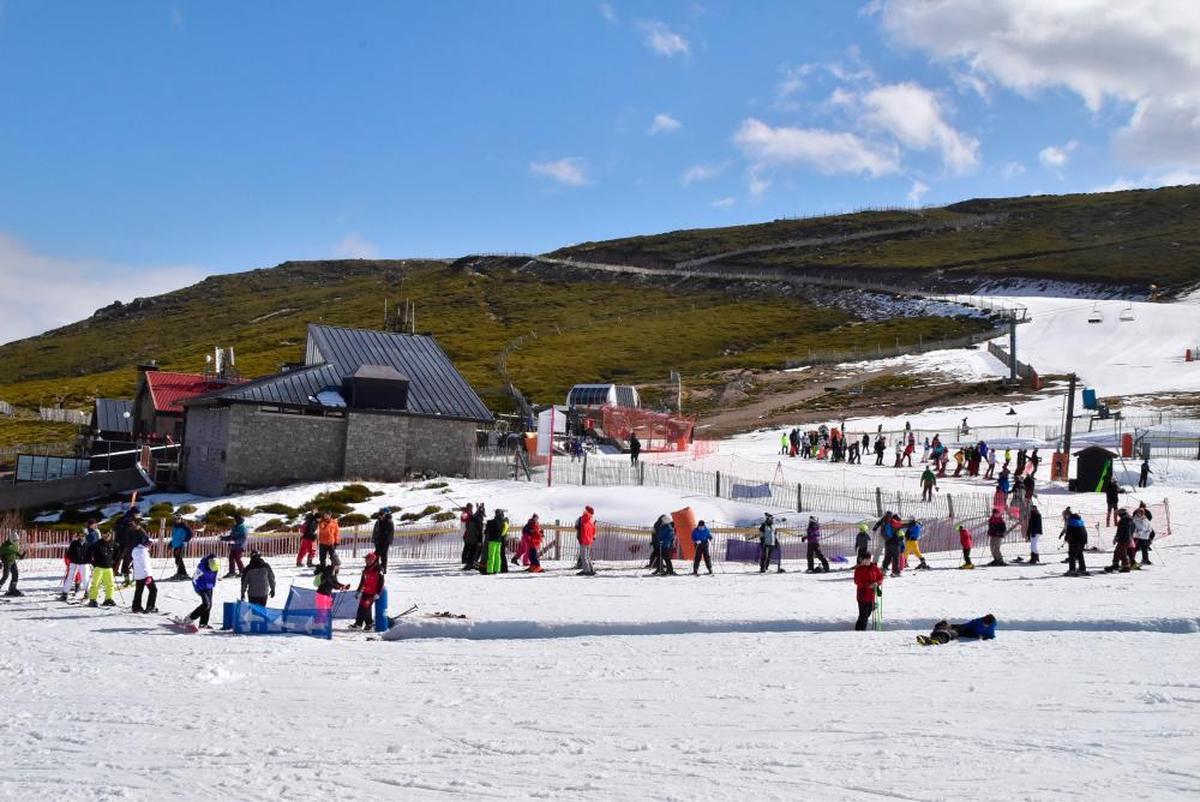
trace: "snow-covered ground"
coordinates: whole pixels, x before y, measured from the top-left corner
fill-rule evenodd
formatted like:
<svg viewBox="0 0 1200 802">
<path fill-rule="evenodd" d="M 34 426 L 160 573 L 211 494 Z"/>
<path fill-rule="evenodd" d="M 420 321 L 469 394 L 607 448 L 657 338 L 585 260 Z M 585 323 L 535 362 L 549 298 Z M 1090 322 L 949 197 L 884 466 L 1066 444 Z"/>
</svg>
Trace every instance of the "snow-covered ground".
<svg viewBox="0 0 1200 802">
<path fill-rule="evenodd" d="M 1195 799 L 1200 791 L 1200 615 L 1195 604 L 1200 535 L 1191 526 L 1159 545 L 1154 566 L 1137 574 L 1061 578 L 1060 553 L 1046 548 L 1046 565 L 958 571 L 952 554 L 931 559 L 934 570 L 885 581 L 885 632 L 853 633 L 854 593 L 849 572 L 767 574 L 718 562 L 716 576 L 650 578 L 642 570 L 610 567 L 589 580 L 558 564 L 541 576 L 519 573 L 487 577 L 443 565 L 400 563 L 389 575 L 392 612 L 419 603 L 422 612 L 448 610 L 470 616 L 463 622 L 413 617 L 398 642 L 340 633 L 330 642 L 295 636 L 178 635 L 160 626 L 161 618 L 63 605 L 52 599 L 59 572 L 31 572 L 21 581 L 27 596 L 0 604 L 0 673 L 7 698 L 0 726 L 0 797 L 16 799 L 313 799 L 348 798 L 759 799 Z M 996 641 L 921 648 L 912 637 L 942 617 L 965 619 L 991 611 L 1001 620 Z M 187 584 L 163 583 L 159 608 L 182 614 L 195 603 Z M 276 563 L 280 585 L 310 582 L 282 560 Z M 1200 511 L 1200 497 L 1180 495 L 1178 503 L 1191 517 Z M 235 598 L 236 586 L 226 579 L 218 587 L 217 603 Z M 346 575 L 356 576 L 361 562 L 347 560 Z"/>
</svg>

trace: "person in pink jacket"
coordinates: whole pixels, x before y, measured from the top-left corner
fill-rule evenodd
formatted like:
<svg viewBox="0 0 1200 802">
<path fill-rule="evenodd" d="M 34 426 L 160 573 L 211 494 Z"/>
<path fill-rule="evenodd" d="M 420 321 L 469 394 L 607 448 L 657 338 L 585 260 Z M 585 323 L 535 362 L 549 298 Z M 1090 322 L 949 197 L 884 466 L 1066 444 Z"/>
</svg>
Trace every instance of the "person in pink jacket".
<svg viewBox="0 0 1200 802">
<path fill-rule="evenodd" d="M 594 510 L 591 506 L 586 506 L 584 512 L 580 517 L 577 523 L 577 534 L 580 550 L 580 564 L 582 569 L 578 575 L 591 576 L 596 574 L 591 558 L 591 548 L 595 541 L 596 533 Z"/>
</svg>

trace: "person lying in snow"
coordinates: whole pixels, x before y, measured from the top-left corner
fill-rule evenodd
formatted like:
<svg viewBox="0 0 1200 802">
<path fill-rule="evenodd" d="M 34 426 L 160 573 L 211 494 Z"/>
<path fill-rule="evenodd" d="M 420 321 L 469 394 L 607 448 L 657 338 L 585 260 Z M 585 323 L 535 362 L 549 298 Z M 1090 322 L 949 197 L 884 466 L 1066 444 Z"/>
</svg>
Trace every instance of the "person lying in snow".
<svg viewBox="0 0 1200 802">
<path fill-rule="evenodd" d="M 929 636 L 918 636 L 918 642 L 944 644 L 952 640 L 965 639 L 973 639 L 988 640 L 995 638 L 996 617 L 990 613 L 982 617 L 974 619 L 962 624 L 951 624 L 944 619 L 935 624 Z"/>
</svg>

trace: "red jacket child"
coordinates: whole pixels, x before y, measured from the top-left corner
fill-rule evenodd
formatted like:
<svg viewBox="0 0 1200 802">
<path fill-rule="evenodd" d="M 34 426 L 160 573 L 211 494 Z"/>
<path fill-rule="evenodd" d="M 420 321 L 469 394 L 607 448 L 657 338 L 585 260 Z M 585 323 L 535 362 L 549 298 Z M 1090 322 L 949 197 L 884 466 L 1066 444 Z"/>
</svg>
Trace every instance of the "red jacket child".
<svg viewBox="0 0 1200 802">
<path fill-rule="evenodd" d="M 383 590 L 385 579 L 377 555 L 373 552 L 369 552 L 365 558 L 366 564 L 361 575 L 360 582 L 358 587 L 359 603 L 355 622 L 351 628 L 369 628 L 373 625 L 372 610 L 376 599 Z"/>
<path fill-rule="evenodd" d="M 580 519 L 579 536 L 579 544 L 586 546 L 590 546 L 594 543 L 596 535 L 596 530 L 594 518 L 594 509 L 588 505 Z"/>
<path fill-rule="evenodd" d="M 960 525 L 958 532 L 960 537 L 960 545 L 962 549 L 973 549 L 973 541 L 971 533 L 965 525 Z"/>
<path fill-rule="evenodd" d="M 876 597 L 875 585 L 881 585 L 884 580 L 884 573 L 877 564 L 870 562 L 857 565 L 854 570 L 854 581 L 857 588 L 856 597 L 859 603 L 869 603 L 874 601 Z"/>
</svg>

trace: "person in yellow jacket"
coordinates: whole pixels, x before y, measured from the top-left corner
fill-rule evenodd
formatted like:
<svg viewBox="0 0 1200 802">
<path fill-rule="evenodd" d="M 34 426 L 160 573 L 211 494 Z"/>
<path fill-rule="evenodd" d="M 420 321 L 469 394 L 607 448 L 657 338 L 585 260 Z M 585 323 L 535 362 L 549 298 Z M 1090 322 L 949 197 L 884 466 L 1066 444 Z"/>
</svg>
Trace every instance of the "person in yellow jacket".
<svg viewBox="0 0 1200 802">
<path fill-rule="evenodd" d="M 324 512 L 322 516 L 318 529 L 319 555 L 319 567 L 324 569 L 327 559 L 333 566 L 340 566 L 340 559 L 337 555 L 336 548 L 340 540 L 340 528 L 338 522 L 329 512 Z"/>
</svg>

